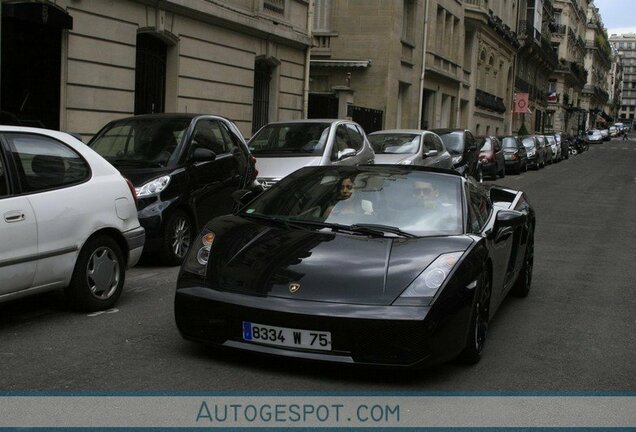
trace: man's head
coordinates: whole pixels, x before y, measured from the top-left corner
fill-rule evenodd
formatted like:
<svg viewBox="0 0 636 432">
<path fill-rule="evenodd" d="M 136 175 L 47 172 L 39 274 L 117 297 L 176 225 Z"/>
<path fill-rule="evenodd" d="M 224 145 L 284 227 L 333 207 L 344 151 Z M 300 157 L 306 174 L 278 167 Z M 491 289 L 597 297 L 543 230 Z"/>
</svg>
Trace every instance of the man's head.
<svg viewBox="0 0 636 432">
<path fill-rule="evenodd" d="M 416 200 L 421 203 L 428 207 L 436 206 L 439 194 L 437 190 L 431 182 L 423 180 L 418 180 L 413 183 L 413 195 Z"/>
</svg>

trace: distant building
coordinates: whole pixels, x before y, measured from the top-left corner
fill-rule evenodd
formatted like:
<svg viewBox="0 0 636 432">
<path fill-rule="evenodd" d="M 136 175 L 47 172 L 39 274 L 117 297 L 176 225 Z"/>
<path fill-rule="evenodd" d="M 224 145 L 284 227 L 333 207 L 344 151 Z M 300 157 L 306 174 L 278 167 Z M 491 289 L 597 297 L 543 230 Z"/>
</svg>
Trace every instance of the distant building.
<svg viewBox="0 0 636 432">
<path fill-rule="evenodd" d="M 634 118 L 636 111 L 636 33 L 618 35 L 614 34 L 609 38 L 610 42 L 617 51 L 622 61 L 623 70 L 621 99 L 620 103 L 619 118 L 622 120 L 627 120 L 631 122 Z"/>
</svg>

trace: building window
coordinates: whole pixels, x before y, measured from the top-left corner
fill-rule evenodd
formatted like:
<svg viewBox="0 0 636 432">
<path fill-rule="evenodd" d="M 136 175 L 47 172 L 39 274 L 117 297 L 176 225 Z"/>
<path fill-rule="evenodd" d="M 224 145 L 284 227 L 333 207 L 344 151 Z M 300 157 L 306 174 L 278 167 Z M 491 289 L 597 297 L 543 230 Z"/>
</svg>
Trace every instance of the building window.
<svg viewBox="0 0 636 432">
<path fill-rule="evenodd" d="M 137 35 L 135 78 L 135 100 L 134 113 L 138 114 L 159 113 L 164 112 L 165 102 L 166 71 L 167 55 L 167 46 L 163 41 L 149 33 L 141 33 Z"/>
<path fill-rule="evenodd" d="M 313 30 L 317 32 L 329 32 L 331 29 L 330 15 L 331 15 L 332 0 L 315 0 L 314 19 L 313 26 Z"/>
<path fill-rule="evenodd" d="M 252 131 L 253 133 L 269 122 L 270 88 L 272 72 L 270 65 L 264 61 L 257 61 L 255 65 L 254 76 L 253 110 L 252 127 Z"/>
<path fill-rule="evenodd" d="M 282 14 L 284 14 L 285 6 L 285 0 L 263 0 L 263 8 L 267 10 Z"/>
<path fill-rule="evenodd" d="M 412 43 L 415 41 L 414 28 L 416 0 L 404 0 L 403 5 L 403 19 L 402 40 Z"/>
</svg>

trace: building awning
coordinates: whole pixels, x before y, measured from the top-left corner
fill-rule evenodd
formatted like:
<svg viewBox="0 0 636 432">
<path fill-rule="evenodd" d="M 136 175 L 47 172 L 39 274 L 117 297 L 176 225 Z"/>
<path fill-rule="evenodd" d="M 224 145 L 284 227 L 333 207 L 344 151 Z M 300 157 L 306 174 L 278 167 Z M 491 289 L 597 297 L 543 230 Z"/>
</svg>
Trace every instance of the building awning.
<svg viewBox="0 0 636 432">
<path fill-rule="evenodd" d="M 366 68 L 370 66 L 371 60 L 310 60 L 310 67 L 326 67 L 349 68 Z"/>
<path fill-rule="evenodd" d="M 72 29 L 73 25 L 73 18 L 65 10 L 51 2 L 46 0 L 37 1 L 35 0 L 11 0 L 2 2 L 2 18 L 9 18 L 21 21 L 29 22 L 59 29 Z"/>
</svg>

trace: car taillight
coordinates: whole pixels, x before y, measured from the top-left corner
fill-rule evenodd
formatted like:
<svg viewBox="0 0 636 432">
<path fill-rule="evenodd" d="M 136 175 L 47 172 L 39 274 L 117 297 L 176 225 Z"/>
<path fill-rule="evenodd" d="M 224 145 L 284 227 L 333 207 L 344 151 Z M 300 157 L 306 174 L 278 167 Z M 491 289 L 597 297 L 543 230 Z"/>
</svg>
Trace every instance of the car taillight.
<svg viewBox="0 0 636 432">
<path fill-rule="evenodd" d="M 136 208 L 138 208 L 138 199 L 135 188 L 131 181 L 129 179 L 125 178 L 125 180 L 131 192 L 133 199 Z"/>
<path fill-rule="evenodd" d="M 257 177 L 259 173 L 257 168 L 256 167 L 256 162 L 257 162 L 256 158 L 252 155 L 250 155 L 250 162 L 253 168 L 254 176 L 255 177 Z"/>
<path fill-rule="evenodd" d="M 516 152 L 512 154 L 512 160 L 514 160 L 518 159 L 518 152 Z"/>
</svg>

